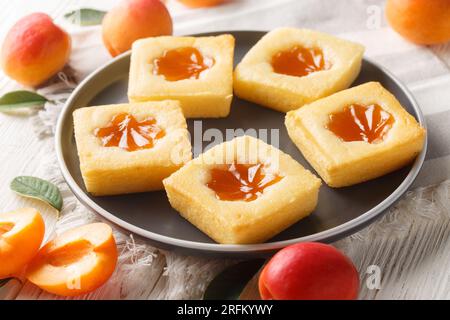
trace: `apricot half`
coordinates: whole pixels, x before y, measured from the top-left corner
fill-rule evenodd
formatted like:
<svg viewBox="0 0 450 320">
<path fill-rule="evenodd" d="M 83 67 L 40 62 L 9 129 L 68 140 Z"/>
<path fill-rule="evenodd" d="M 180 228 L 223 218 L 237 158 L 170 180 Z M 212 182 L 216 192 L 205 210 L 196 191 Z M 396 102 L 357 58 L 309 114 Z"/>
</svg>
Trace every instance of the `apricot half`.
<svg viewBox="0 0 450 320">
<path fill-rule="evenodd" d="M 6 36 L 1 49 L 1 62 L 3 70 L 8 76 L 22 84 L 30 86 L 36 86 L 43 83 L 63 68 L 69 58 L 71 47 L 71 40 L 68 34 L 62 29 L 53 23 L 52 19 L 47 14 L 41 13 L 33 13 L 22 18 L 10 29 Z"/>
<path fill-rule="evenodd" d="M 60 235 L 45 245 L 38 253 L 27 268 L 26 275 L 27 279 L 45 291 L 58 295 L 65 296 L 72 296 L 84 294 L 92 291 L 104 284 L 110 277 L 114 271 L 117 261 L 117 250 L 111 227 L 103 223 L 94 223 L 72 229 Z"/>
<path fill-rule="evenodd" d="M 450 41 L 450 0 L 388 0 L 386 4 L 386 13 L 387 19 L 394 30 L 407 39 L 417 44 L 427 45 L 443 43 Z"/>
<path fill-rule="evenodd" d="M 19 275 L 26 265 L 37 253 L 41 245 L 45 231 L 45 224 L 39 212 L 32 208 L 23 208 L 13 211 L 0 214 L 0 279 Z"/>
</svg>

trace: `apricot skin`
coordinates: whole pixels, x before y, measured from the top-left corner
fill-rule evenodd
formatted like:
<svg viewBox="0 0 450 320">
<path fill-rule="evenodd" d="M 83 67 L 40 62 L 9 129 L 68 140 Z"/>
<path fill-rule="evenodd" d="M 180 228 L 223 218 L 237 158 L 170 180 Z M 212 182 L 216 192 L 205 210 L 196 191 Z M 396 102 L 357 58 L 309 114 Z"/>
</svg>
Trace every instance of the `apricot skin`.
<svg viewBox="0 0 450 320">
<path fill-rule="evenodd" d="M 332 246 L 324 244 L 311 242 L 309 243 L 300 243 L 286 247 L 273 256 L 263 269 L 259 278 L 259 292 L 263 300 L 349 300 L 357 298 L 359 286 L 359 276 L 352 262 L 344 255 Z"/>
<path fill-rule="evenodd" d="M 405 38 L 414 43 L 424 45 L 429 45 L 443 43 L 450 41 L 450 1 L 446 0 L 388 0 L 386 4 L 386 16 L 388 21 L 392 28 Z"/>
<path fill-rule="evenodd" d="M 39 212 L 32 208 L 24 208 L 9 212 L 0 214 L 0 240 L 0 279 L 11 277 L 18 277 L 23 270 L 27 263 L 29 263 L 37 253 L 44 237 L 45 229 L 45 224 Z M 7 230 L 4 226 L 8 226 Z"/>
<path fill-rule="evenodd" d="M 2 46 L 1 55 L 1 64 L 4 72 L 11 78 L 24 85 L 33 87 L 41 84 L 50 78 L 64 67 L 69 58 L 71 49 L 71 40 L 68 34 L 54 23 L 48 15 L 43 13 L 33 13 L 22 18 L 10 29 L 6 36 Z"/>
<path fill-rule="evenodd" d="M 63 233 L 43 246 L 35 257 L 28 266 L 26 272 L 26 278 L 31 282 L 47 292 L 62 296 L 76 296 L 88 293 L 100 287 L 110 278 L 114 271 L 117 263 L 118 256 L 116 244 L 113 235 L 111 227 L 103 223 L 94 223 L 72 229 Z"/>
<path fill-rule="evenodd" d="M 110 10 L 105 16 L 102 23 L 102 35 L 105 46 L 112 56 L 116 56 L 131 49 L 132 43 L 136 40 L 149 37 L 165 35 L 172 35 L 172 19 L 165 5 L 159 0 L 123 0 L 119 5 Z"/>
<path fill-rule="evenodd" d="M 221 4 L 226 1 L 224 0 L 178 0 L 178 1 L 191 8 L 211 7 L 214 6 Z"/>
</svg>

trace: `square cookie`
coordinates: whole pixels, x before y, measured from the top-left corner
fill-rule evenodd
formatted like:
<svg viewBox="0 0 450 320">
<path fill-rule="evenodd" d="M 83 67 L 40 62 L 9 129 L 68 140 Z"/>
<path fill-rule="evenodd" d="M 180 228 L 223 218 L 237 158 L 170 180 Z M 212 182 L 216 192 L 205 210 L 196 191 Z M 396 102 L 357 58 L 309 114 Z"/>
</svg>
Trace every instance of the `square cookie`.
<svg viewBox="0 0 450 320">
<path fill-rule="evenodd" d="M 292 158 L 276 148 L 250 136 L 243 136 L 215 146 L 188 163 L 163 182 L 171 205 L 185 218 L 217 242 L 224 244 L 247 244 L 264 242 L 311 213 L 316 206 L 321 181 Z"/>
<path fill-rule="evenodd" d="M 364 49 L 361 45 L 326 34 L 310 30 L 290 28 L 280 28 L 272 31 L 265 35 L 245 56 L 237 66 L 234 72 L 234 92 L 239 97 L 282 112 L 293 110 L 313 101 L 349 87 L 358 75 L 360 71 Z"/>
<path fill-rule="evenodd" d="M 191 146 L 185 118 L 177 101 L 152 102 L 96 106 L 77 109 L 73 114 L 75 136 L 80 163 L 80 168 L 87 191 L 96 196 L 122 194 L 158 190 L 163 189 L 162 180 L 181 167 L 192 158 Z"/>
<path fill-rule="evenodd" d="M 329 186 L 334 187 L 341 187 L 348 186 L 369 180 L 383 175 L 398 169 L 412 162 L 422 149 L 426 132 L 418 123 L 401 105 L 397 99 L 377 82 L 370 82 L 335 94 L 317 101 L 287 114 L 285 123 L 290 137 L 300 150 L 304 156 Z"/>
<path fill-rule="evenodd" d="M 235 40 L 230 34 L 212 37 L 180 37 L 166 36 L 143 39 L 133 43 L 131 58 L 128 97 L 131 102 L 172 99 L 180 101 L 184 115 L 189 118 L 226 117 L 229 113 L 233 94 L 232 87 L 232 79 L 234 44 Z"/>
</svg>

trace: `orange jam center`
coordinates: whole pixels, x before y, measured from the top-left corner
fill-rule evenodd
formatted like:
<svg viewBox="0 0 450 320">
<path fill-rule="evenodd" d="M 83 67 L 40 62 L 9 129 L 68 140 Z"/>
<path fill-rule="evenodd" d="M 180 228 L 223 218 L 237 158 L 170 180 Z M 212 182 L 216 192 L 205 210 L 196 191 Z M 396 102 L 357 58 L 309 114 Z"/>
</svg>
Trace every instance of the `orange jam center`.
<svg viewBox="0 0 450 320">
<path fill-rule="evenodd" d="M 138 121 L 131 115 L 127 113 L 120 113 L 113 117 L 113 118 L 108 126 L 103 128 L 97 128 L 94 132 L 96 136 L 100 138 L 104 147 L 119 147 L 128 151 L 134 151 L 136 150 L 152 148 L 154 145 L 155 140 L 162 138 L 165 134 L 164 130 L 157 126 L 155 118 L 149 118 L 143 121 Z"/>
<path fill-rule="evenodd" d="M 276 183 L 282 179 L 282 177 L 275 174 L 267 174 L 263 172 L 263 164 L 240 164 L 235 163 L 219 168 L 213 168 L 211 171 L 211 179 L 206 185 L 215 192 L 218 199 L 226 201 L 234 201 L 243 200 L 248 202 L 256 199 L 263 193 L 264 189 Z"/>
<path fill-rule="evenodd" d="M 204 57 L 196 48 L 190 47 L 184 47 L 180 48 L 174 49 L 165 52 L 163 56 L 154 60 L 153 63 L 154 67 L 153 72 L 157 75 L 163 75 L 167 81 L 176 81 L 186 79 L 198 79 L 202 72 L 211 68 L 214 64 L 214 59 L 212 58 Z"/>
<path fill-rule="evenodd" d="M 341 111 L 329 115 L 329 121 L 327 125 L 327 128 L 344 141 L 364 141 L 370 143 L 377 143 L 382 141 L 394 123 L 394 118 L 391 114 L 384 110 L 377 104 L 366 106 L 358 104 L 353 104 L 346 107 Z"/>
<path fill-rule="evenodd" d="M 326 70 L 330 69 L 331 65 L 325 58 L 321 49 L 317 48 L 306 48 L 299 46 L 295 46 L 290 49 L 279 52 L 272 57 L 272 65 L 274 72 L 288 75 L 301 77 L 317 71 Z"/>
</svg>

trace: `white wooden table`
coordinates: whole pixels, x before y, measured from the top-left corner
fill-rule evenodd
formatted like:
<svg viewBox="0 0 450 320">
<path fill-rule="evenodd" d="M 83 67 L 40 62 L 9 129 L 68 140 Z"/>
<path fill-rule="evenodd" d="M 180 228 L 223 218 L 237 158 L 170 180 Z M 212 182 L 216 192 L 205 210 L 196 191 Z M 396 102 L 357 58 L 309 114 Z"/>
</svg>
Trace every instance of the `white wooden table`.
<svg viewBox="0 0 450 320">
<path fill-rule="evenodd" d="M 236 0 L 230 5 L 206 10 L 187 10 L 172 0 L 167 1 L 174 19 L 176 35 L 216 30 L 243 29 L 266 30 L 285 25 L 315 28 L 332 33 L 337 33 L 366 44 L 367 53 L 396 73 L 411 89 L 427 115 L 432 116 L 450 109 L 450 73 L 448 67 L 450 63 L 450 47 L 445 45 L 428 48 L 419 48 L 405 42 L 388 28 L 382 14 L 383 0 L 351 0 L 339 1 L 339 6 L 332 0 Z M 450 240 L 448 196 L 449 183 L 440 186 L 439 192 L 434 188 L 421 190 L 411 194 L 408 202 L 401 204 L 397 211 L 404 212 L 391 214 L 384 222 L 337 243 L 356 263 L 364 282 L 369 278 L 365 273 L 370 265 L 380 266 L 382 274 L 381 289 L 374 290 L 363 284 L 361 298 L 450 298 L 450 268 L 449 264 Z M 41 175 L 43 165 L 48 157 L 48 150 L 42 147 L 42 142 L 35 134 L 31 125 L 32 117 L 0 114 L 0 195 L 0 211 L 6 211 L 25 206 L 37 207 L 44 216 L 48 230 L 52 230 L 55 224 L 55 212 L 39 202 L 17 196 L 9 190 L 9 182 L 17 175 Z M 0 0 L 0 40 L 9 28 L 20 16 L 37 11 L 46 12 L 61 23 L 63 14 L 74 8 L 93 7 L 106 10 L 118 1 L 114 0 L 98 0 L 94 2 L 86 0 L 53 0 L 39 1 L 17 0 Z M 447 154 L 440 154 L 425 163 L 426 174 L 419 177 L 416 187 L 439 183 L 450 178 L 450 162 Z M 0 73 L 0 94 L 18 88 L 16 84 Z M 168 283 L 154 279 L 155 287 L 140 298 L 157 298 L 161 296 L 158 291 Z M 398 226 L 399 234 L 403 232 L 405 236 L 398 238 L 385 237 L 380 230 L 392 225 Z M 435 219 L 427 216 L 427 208 L 442 215 Z M 443 137 L 441 143 L 450 145 L 450 137 Z M 410 66 L 398 67 L 411 57 Z M 15 298 L 17 291 L 10 295 L 3 293 L 4 298 Z M 163 272 L 164 262 L 159 262 L 159 273 Z M 406 221 L 405 213 L 411 213 L 411 220 Z M 414 216 L 419 216 L 423 212 L 425 222 Z M 437 195 L 442 201 L 436 204 Z M 438 172 L 432 170 L 436 167 L 440 168 Z M 417 75 L 410 70 L 417 69 Z"/>
</svg>

